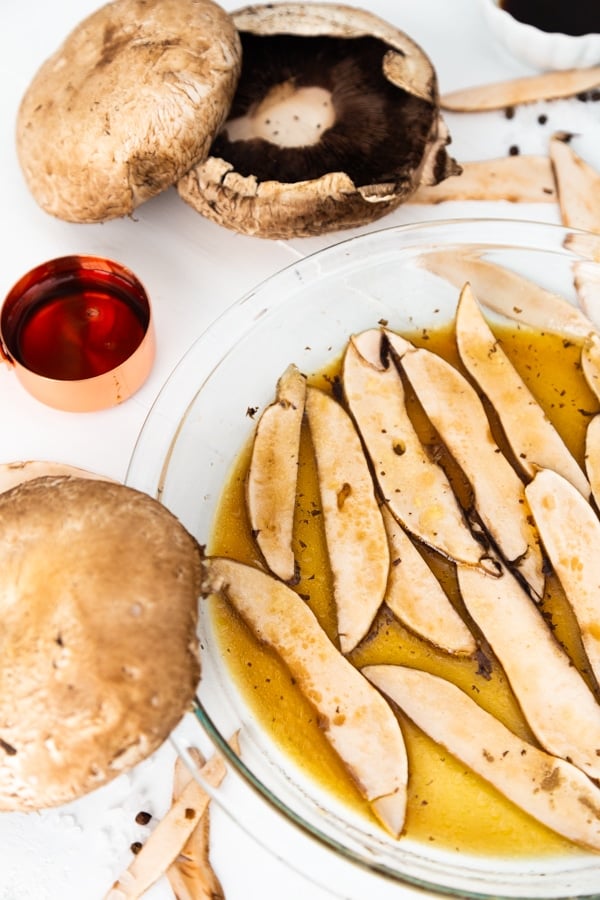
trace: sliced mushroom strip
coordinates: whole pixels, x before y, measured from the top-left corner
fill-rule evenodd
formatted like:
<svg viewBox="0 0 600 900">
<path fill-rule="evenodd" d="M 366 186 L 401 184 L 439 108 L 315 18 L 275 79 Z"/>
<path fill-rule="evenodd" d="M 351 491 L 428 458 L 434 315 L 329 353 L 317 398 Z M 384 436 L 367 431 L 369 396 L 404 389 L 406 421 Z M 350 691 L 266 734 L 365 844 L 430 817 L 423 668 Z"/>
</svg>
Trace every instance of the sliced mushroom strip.
<svg viewBox="0 0 600 900">
<path fill-rule="evenodd" d="M 193 778 L 186 786 L 160 822 L 129 866 L 105 896 L 105 900 L 138 900 L 166 871 L 177 858 L 181 850 L 194 831 L 209 804 L 209 796 Z M 200 770 L 202 777 L 210 784 L 217 787 L 226 775 L 224 759 L 216 753 Z"/>
<path fill-rule="evenodd" d="M 572 266 L 573 274 L 573 282 L 577 296 L 578 303 L 584 313 L 594 325 L 596 329 L 600 329 L 600 274 L 598 264 L 588 259 L 575 261 Z M 578 252 L 577 241 L 570 241 L 569 249 Z M 600 262 L 600 230 L 598 239 L 597 258 Z M 579 237 L 579 234 L 573 234 L 569 237 Z M 587 234 L 583 237 L 593 237 Z"/>
<path fill-rule="evenodd" d="M 506 355 L 485 319 L 471 287 L 467 283 L 461 292 L 456 315 L 456 338 L 460 357 L 466 369 L 494 408 L 516 461 L 526 476 L 531 479 L 539 468 L 548 467 L 564 475 L 587 499 L 590 495 L 590 486 L 581 468 L 533 395 Z"/>
<path fill-rule="evenodd" d="M 581 339 L 596 330 L 594 325 L 583 313 L 564 298 L 545 289 L 514 271 L 480 257 L 475 247 L 472 254 L 460 255 L 452 251 L 436 251 L 424 257 L 423 265 L 430 271 L 454 284 L 459 290 L 468 282 L 481 303 L 490 309 L 513 320 L 526 324 L 541 331 L 549 331 L 576 339 Z"/>
<path fill-rule="evenodd" d="M 417 726 L 529 815 L 575 843 L 594 850 L 600 850 L 600 790 L 576 767 L 522 740 L 456 686 L 440 677 L 415 669 L 389 665 L 367 666 L 362 671 L 378 688 L 400 707 Z"/>
<path fill-rule="evenodd" d="M 403 385 L 397 369 L 392 365 L 385 367 L 381 361 L 381 330 L 373 329 L 351 338 L 344 357 L 342 375 L 345 398 L 369 454 L 374 474 L 385 502 L 396 517 L 410 533 L 448 558 L 474 565 L 482 564 L 483 549 L 470 532 L 447 477 L 442 468 L 428 457 L 407 412 Z"/>
<path fill-rule="evenodd" d="M 329 639 L 306 603 L 290 588 L 260 570 L 223 558 L 210 558 L 205 561 L 204 594 L 220 594 L 234 607 L 260 640 L 272 648 L 286 664 L 301 691 L 317 710 L 325 735 L 344 763 L 362 795 L 370 802 L 373 811 L 392 834 L 398 837 L 404 824 L 407 794 L 407 759 L 405 745 L 398 721 L 387 703 L 365 678 L 346 660 Z"/>
<path fill-rule="evenodd" d="M 390 561 L 387 538 L 371 475 L 358 434 L 349 415 L 331 396 L 310 386 L 307 390 L 306 411 L 315 455 L 328 556 L 332 574 L 340 645 L 343 653 L 349 653 L 367 633 L 382 602 L 385 593 Z"/>
<path fill-rule="evenodd" d="M 530 522 L 522 482 L 494 440 L 483 405 L 475 390 L 458 370 L 436 354 L 422 348 L 416 349 L 410 342 L 389 331 L 390 345 L 398 357 L 429 419 L 470 483 L 474 493 L 476 511 L 506 561 L 517 570 L 537 596 L 543 596 L 544 582 L 541 553 L 537 534 Z"/>
<path fill-rule="evenodd" d="M 600 679 L 600 522 L 594 510 L 566 480 L 553 471 L 547 469 L 538 472 L 526 489 L 527 497 L 547 554 L 574 612 L 589 661 L 596 678 Z"/>
<path fill-rule="evenodd" d="M 255 434 L 247 482 L 247 501 L 251 526 L 259 547 L 270 570 L 284 581 L 293 581 L 295 574 L 295 562 L 292 542 L 298 468 L 300 437 L 306 392 L 306 379 L 295 365 L 290 365 L 278 381 L 276 399 L 261 415 Z"/>
<path fill-rule="evenodd" d="M 409 629 L 431 643 L 451 654 L 470 655 L 476 651 L 476 642 L 465 623 L 450 601 L 438 580 L 408 536 L 386 507 L 382 511 L 389 539 L 392 561 L 385 599 L 388 606 L 397 618 Z"/>
<path fill-rule="evenodd" d="M 529 726 L 539 742 L 548 752 L 570 761 L 593 778 L 600 778 L 600 706 L 581 675 L 554 636 L 539 610 L 513 576 L 505 568 L 501 578 L 492 578 L 476 570 L 460 567 L 457 574 L 461 594 L 467 610 L 486 638 L 504 670 Z"/>
<path fill-rule="evenodd" d="M 589 479 L 593 496 L 597 504 L 600 504 L 600 414 L 596 414 L 590 420 L 586 429 L 585 458 L 586 471 Z M 600 400 L 600 335 L 592 334 L 586 340 L 582 349 L 581 361 L 583 374 L 588 385 L 598 400 Z"/>
<path fill-rule="evenodd" d="M 580 157 L 573 149 L 569 143 L 571 135 L 558 133 L 552 136 L 550 143 L 550 157 L 555 175 L 562 223 L 566 226 L 600 234 L 600 173 Z"/>
<path fill-rule="evenodd" d="M 489 160 L 481 160 L 461 163 L 462 172 L 443 181 L 436 185 L 422 186 L 409 198 L 409 203 L 422 204 L 434 204 L 450 201 L 494 201 L 523 202 L 556 202 L 557 196 L 552 168 L 548 157 L 533 155 L 518 155 Z"/>
<path fill-rule="evenodd" d="M 177 900 L 224 900 L 224 891 L 211 863 L 210 856 L 210 808 L 208 806 L 177 857 L 167 870 L 167 877 Z M 186 764 L 179 755 L 175 760 L 173 791 L 173 803 L 177 802 L 193 778 Z M 190 756 L 200 770 L 205 763 L 202 754 L 195 748 L 189 748 Z"/>
<path fill-rule="evenodd" d="M 596 67 L 547 72 L 537 75 L 527 76 L 496 83 L 481 85 L 449 92 L 442 96 L 440 101 L 442 109 L 460 112 L 473 112 L 497 109 L 503 109 L 525 103 L 570 97 L 600 85 L 600 65 Z"/>
</svg>

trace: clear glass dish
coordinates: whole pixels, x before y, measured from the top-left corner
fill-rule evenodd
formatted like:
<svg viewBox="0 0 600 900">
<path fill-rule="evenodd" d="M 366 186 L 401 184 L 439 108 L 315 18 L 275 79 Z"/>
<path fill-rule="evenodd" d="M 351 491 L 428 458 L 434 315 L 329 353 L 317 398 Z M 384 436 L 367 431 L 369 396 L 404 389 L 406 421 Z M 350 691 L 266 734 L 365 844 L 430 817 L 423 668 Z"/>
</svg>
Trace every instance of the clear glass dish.
<svg viewBox="0 0 600 900">
<path fill-rule="evenodd" d="M 158 497 L 204 545 L 210 537 L 217 502 L 233 464 L 255 426 L 248 409 L 261 409 L 273 399 L 276 380 L 292 360 L 306 373 L 318 371 L 338 355 L 349 335 L 385 320 L 396 331 L 444 324 L 453 318 L 458 289 L 426 267 L 429 255 L 441 249 L 457 254 L 474 253 L 517 272 L 577 305 L 574 274 L 582 262 L 592 281 L 599 279 L 600 238 L 551 225 L 498 219 L 445 221 L 390 228 L 353 238 L 303 259 L 270 278 L 229 308 L 195 343 L 165 384 L 141 432 L 129 468 L 127 483 Z M 423 892 L 450 896 L 525 898 L 600 897 L 600 855 L 585 852 L 559 857 L 505 859 L 455 853 L 406 839 L 394 840 L 339 804 L 331 795 L 307 779 L 257 723 L 231 679 L 206 616 L 201 616 L 202 678 L 193 728 L 198 726 L 225 755 L 234 771 L 212 797 L 239 825 L 286 862 L 342 897 L 386 900 Z M 178 751 L 186 757 L 186 728 L 174 738 Z M 238 730 L 241 749 L 239 757 L 226 742 Z"/>
</svg>

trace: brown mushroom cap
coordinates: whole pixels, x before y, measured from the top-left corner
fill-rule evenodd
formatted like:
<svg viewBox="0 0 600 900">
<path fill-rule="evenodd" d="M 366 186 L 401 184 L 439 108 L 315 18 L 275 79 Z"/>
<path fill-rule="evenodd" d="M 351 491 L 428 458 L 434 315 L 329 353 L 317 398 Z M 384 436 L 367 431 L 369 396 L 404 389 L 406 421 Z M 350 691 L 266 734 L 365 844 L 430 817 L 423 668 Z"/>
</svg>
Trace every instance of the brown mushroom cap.
<svg viewBox="0 0 600 900">
<path fill-rule="evenodd" d="M 242 41 L 243 59 L 241 76 L 228 119 L 211 148 L 210 156 L 193 167 L 178 183 L 179 194 L 197 210 L 218 223 L 244 233 L 276 238 L 304 236 L 361 225 L 382 217 L 407 199 L 420 184 L 434 184 L 461 170 L 445 151 L 450 137 L 440 114 L 436 73 L 426 54 L 409 36 L 365 10 L 325 3 L 280 3 L 248 7 L 232 14 Z M 281 98 L 314 88 L 321 90 L 323 110 L 322 132 L 305 144 L 282 140 L 270 122 Z"/>
<path fill-rule="evenodd" d="M 200 674 L 196 635 L 201 559 L 201 549 L 179 521 L 157 501 L 147 495 L 116 483 L 65 476 L 47 476 L 25 482 L 0 495 L 0 810 L 31 810 L 65 803 L 101 785 L 151 754 L 166 738 L 191 704 Z"/>
<path fill-rule="evenodd" d="M 212 140 L 225 118 L 239 77 L 240 45 L 238 34 L 228 14 L 211 0 L 116 0 L 93 13 L 73 30 L 58 50 L 40 68 L 22 99 L 17 122 L 17 152 L 28 186 L 41 208 L 58 217 L 73 222 L 95 222 L 130 214 L 135 207 L 172 184 L 195 163 L 206 156 Z"/>
</svg>

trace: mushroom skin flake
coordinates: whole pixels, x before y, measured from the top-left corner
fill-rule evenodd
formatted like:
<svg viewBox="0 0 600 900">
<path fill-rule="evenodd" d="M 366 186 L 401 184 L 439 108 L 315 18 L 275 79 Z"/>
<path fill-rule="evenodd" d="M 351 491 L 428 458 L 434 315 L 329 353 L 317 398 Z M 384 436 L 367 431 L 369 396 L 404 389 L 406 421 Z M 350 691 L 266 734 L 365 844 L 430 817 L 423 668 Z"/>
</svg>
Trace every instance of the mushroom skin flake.
<svg viewBox="0 0 600 900">
<path fill-rule="evenodd" d="M 532 819 L 415 726 L 396 708 L 407 746 L 409 765 L 408 804 L 404 836 L 456 852 L 514 857 L 577 854 L 582 850 Z M 231 675 L 257 720 L 286 754 L 318 783 L 373 823 L 374 819 L 324 737 L 317 716 L 277 656 L 260 644 L 224 599 L 212 595 L 210 611 L 220 652 Z M 367 637 L 347 658 L 358 668 L 382 664 L 411 665 L 453 682 L 523 740 L 534 740 L 501 668 L 485 641 L 471 657 L 452 657 L 408 631 L 383 604 Z M 577 459 L 583 464 L 585 433 L 590 414 L 599 408 L 580 367 L 581 346 L 578 342 L 516 324 L 493 329 L 505 351 Z M 332 640 L 337 641 L 336 619 L 313 452 L 306 422 L 302 430 L 294 531 L 295 552 L 301 577 L 295 589 L 311 608 Z M 226 555 L 257 566 L 261 563 L 244 508 L 244 488 L 250 448 L 241 449 L 233 474 L 224 487 L 208 550 L 211 555 Z M 577 667 L 589 678 L 578 629 L 557 579 L 549 575 L 541 609 L 559 641 L 567 647 Z M 448 328 L 403 335 L 419 346 L 424 346 L 458 365 L 453 330 Z M 464 614 L 452 565 L 435 553 L 419 547 L 457 609 Z M 414 395 L 407 398 L 411 415 L 429 451 L 436 452 L 440 441 L 427 423 Z M 335 359 L 327 369 L 308 378 L 309 384 L 339 395 L 340 359 Z"/>
</svg>

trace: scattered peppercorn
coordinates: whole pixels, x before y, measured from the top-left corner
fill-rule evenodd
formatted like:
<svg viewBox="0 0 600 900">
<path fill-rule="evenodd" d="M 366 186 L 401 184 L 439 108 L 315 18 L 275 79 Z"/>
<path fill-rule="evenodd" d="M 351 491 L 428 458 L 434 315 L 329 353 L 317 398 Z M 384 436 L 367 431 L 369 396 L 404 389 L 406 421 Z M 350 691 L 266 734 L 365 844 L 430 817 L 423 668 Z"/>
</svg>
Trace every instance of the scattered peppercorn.
<svg viewBox="0 0 600 900">
<path fill-rule="evenodd" d="M 142 847 L 143 846 L 141 842 L 137 841 L 135 842 L 134 842 L 130 845 L 130 849 L 133 854 L 136 855 L 141 851 Z"/>
<path fill-rule="evenodd" d="M 509 154 L 510 156 L 514 156 L 519 155 L 520 151 L 519 147 L 516 145 L 512 145 L 509 149 Z"/>
<path fill-rule="evenodd" d="M 152 815 L 145 811 L 140 811 L 135 818 L 136 823 L 140 825 L 147 825 L 151 819 Z"/>
<path fill-rule="evenodd" d="M 546 124 L 548 120 L 548 119 L 547 115 L 543 114 L 542 114 L 538 116 L 538 123 L 542 125 Z"/>
<path fill-rule="evenodd" d="M 514 118 L 515 114 L 515 108 L 511 106 L 510 106 L 505 109 L 505 118 L 510 119 Z"/>
</svg>

